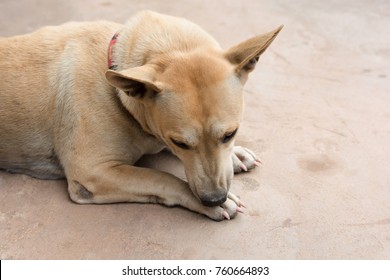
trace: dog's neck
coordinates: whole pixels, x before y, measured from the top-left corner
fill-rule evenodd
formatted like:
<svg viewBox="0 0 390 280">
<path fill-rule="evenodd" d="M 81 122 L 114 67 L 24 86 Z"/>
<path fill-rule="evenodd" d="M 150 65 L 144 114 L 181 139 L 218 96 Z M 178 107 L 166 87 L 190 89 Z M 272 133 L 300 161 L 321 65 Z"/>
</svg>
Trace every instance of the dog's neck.
<svg viewBox="0 0 390 280">
<path fill-rule="evenodd" d="M 158 135 L 155 134 L 150 124 L 149 116 L 145 114 L 146 111 L 142 103 L 129 97 L 127 94 L 121 91 L 118 91 L 118 96 L 121 103 L 129 113 L 132 117 L 141 127 L 146 133 L 154 136 L 159 139 Z M 114 48 L 117 47 L 117 43 L 120 32 L 116 32 L 112 38 L 109 44 L 107 54 L 107 60 L 108 68 L 112 70 L 119 70 L 119 64 L 118 66 L 119 61 L 114 58 Z"/>
</svg>

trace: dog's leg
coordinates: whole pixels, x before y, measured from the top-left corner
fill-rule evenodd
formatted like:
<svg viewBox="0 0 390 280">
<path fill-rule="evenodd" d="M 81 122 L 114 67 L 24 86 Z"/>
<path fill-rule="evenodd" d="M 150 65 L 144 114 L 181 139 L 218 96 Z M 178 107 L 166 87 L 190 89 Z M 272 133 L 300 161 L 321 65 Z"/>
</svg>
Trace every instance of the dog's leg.
<svg viewBox="0 0 390 280">
<path fill-rule="evenodd" d="M 127 165 L 117 165 L 119 166 L 100 168 L 93 168 L 93 175 L 78 177 L 67 174 L 68 182 L 68 189 L 71 199 L 80 204 L 95 203 L 136 202 L 145 203 L 158 203 L 170 206 L 178 205 L 199 213 L 203 214 L 214 220 L 220 220 L 234 218 L 238 212 L 243 210 L 239 207 L 243 205 L 237 197 L 229 193 L 227 201 L 220 206 L 214 207 L 207 207 L 202 205 L 198 199 L 194 196 L 187 183 L 172 175 L 167 173 L 155 170 Z"/>
<path fill-rule="evenodd" d="M 245 172 L 256 167 L 257 166 L 259 166 L 261 162 L 254 153 L 250 150 L 246 148 L 240 146 L 236 146 L 233 148 L 233 152 L 232 156 L 233 160 L 234 173 L 239 173 L 245 171 Z"/>
</svg>

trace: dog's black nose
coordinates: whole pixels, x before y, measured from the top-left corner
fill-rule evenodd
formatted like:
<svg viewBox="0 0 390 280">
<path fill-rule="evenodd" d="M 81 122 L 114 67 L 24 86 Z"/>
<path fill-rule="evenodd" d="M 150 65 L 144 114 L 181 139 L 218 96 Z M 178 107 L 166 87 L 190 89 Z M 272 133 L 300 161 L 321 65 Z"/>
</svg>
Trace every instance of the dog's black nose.
<svg viewBox="0 0 390 280">
<path fill-rule="evenodd" d="M 204 206 L 211 207 L 218 206 L 225 202 L 227 198 L 227 194 L 225 193 L 221 195 L 217 195 L 205 196 L 201 197 L 201 201 Z"/>
</svg>

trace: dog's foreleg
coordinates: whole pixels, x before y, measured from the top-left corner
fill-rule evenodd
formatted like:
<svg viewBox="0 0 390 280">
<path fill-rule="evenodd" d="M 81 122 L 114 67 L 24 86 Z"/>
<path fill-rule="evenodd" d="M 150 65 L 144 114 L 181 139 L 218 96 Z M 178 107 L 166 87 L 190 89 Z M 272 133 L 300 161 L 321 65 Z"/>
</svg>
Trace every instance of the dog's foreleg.
<svg viewBox="0 0 390 280">
<path fill-rule="evenodd" d="M 220 220 L 233 218 L 236 214 L 242 210 L 239 206 L 243 206 L 240 199 L 229 193 L 227 201 L 220 206 L 214 207 L 209 207 L 203 206 L 199 200 L 194 196 L 187 183 L 170 174 L 156 170 L 125 165 L 117 165 L 119 166 L 99 169 L 94 168 L 93 175 L 78 177 L 67 174 L 68 182 L 68 189 L 71 199 L 76 202 L 81 204 L 92 203 L 96 203 L 100 204 L 105 203 L 128 202 L 153 203 L 157 203 L 169 206 L 173 206 L 178 205 L 199 213 L 203 214 L 214 220 Z"/>
</svg>

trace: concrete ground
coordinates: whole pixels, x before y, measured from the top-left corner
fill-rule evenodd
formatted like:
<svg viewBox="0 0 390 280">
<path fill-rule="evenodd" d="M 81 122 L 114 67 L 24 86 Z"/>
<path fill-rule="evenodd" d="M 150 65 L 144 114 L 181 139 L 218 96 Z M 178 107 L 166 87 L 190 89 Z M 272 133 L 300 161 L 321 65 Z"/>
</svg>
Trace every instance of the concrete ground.
<svg viewBox="0 0 390 280">
<path fill-rule="evenodd" d="M 76 206 L 68 197 L 65 181 L 41 181 L 22 175 L 16 175 L 0 172 L 0 259 L 390 259 L 390 64 L 389 1 L 313 1 L 309 0 L 289 1 L 275 0 L 253 1 L 160 1 L 102 0 L 98 1 L 2 0 L 0 4 L 0 36 L 8 36 L 30 32 L 43 25 L 51 25 L 73 20 L 91 20 L 104 19 L 122 22 L 138 10 L 149 9 L 184 17 L 196 22 L 217 38 L 223 47 L 228 47 L 254 35 L 268 31 L 281 24 L 286 26 L 262 57 L 257 69 L 251 75 L 245 90 L 246 108 L 244 119 L 238 138 L 238 144 L 244 145 L 255 151 L 262 159 L 264 165 L 253 171 L 235 177 L 232 189 L 247 205 L 247 212 L 230 221 L 216 222 L 181 208 L 169 208 L 157 205 L 127 204 Z M 141 165 L 152 166 L 183 176 L 182 164 L 168 153 L 142 159 Z"/>
</svg>

